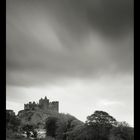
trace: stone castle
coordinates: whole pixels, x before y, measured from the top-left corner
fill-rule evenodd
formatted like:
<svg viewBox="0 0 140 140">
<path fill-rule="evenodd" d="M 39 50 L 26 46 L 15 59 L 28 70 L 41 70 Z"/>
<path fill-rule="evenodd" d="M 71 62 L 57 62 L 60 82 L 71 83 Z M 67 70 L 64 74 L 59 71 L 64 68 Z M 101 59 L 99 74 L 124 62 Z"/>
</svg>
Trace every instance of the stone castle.
<svg viewBox="0 0 140 140">
<path fill-rule="evenodd" d="M 36 110 L 40 109 L 44 111 L 59 112 L 59 102 L 57 101 L 50 102 L 49 99 L 48 100 L 46 96 L 43 100 L 42 97 L 39 101 L 39 103 L 31 102 L 27 103 L 29 104 L 24 104 L 24 110 Z"/>
</svg>

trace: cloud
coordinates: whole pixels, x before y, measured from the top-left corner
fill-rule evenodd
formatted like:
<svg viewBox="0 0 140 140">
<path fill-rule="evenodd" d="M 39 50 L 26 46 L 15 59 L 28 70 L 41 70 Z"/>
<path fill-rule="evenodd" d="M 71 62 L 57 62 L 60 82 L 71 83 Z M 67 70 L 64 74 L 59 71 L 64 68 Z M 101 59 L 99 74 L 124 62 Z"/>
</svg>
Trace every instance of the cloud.
<svg viewBox="0 0 140 140">
<path fill-rule="evenodd" d="M 133 41 L 132 34 L 129 34 L 122 39 L 116 40 L 116 41 L 108 39 L 101 35 L 96 32 L 89 32 L 87 36 L 78 42 L 72 39 L 67 33 L 64 38 L 69 38 L 66 42 L 59 39 L 60 35 L 62 34 L 58 35 L 50 24 L 49 27 L 45 26 L 47 23 L 43 26 L 36 24 L 36 26 L 32 24 L 23 25 L 21 29 L 18 28 L 16 22 L 13 29 L 12 26 L 8 21 L 7 30 L 7 56 L 6 60 L 7 70 L 7 84 L 20 85 L 37 85 L 54 81 L 67 78 L 93 78 L 107 74 L 125 74 L 129 73 L 132 74 L 133 70 Z M 44 35 L 42 38 L 42 33 L 38 31 L 42 31 Z M 62 32 L 63 35 L 63 29 Z"/>
<path fill-rule="evenodd" d="M 53 100 L 59 100 L 61 105 L 60 110 L 63 112 L 68 112 L 76 116 L 84 121 L 87 115 L 93 113 L 95 109 L 102 109 L 122 120 L 128 120 L 128 122 L 132 122 L 133 114 L 133 47 L 133 1 L 131 0 L 81 0 L 29 0 L 25 0 L 21 1 L 17 0 L 6 0 L 6 61 L 7 107 L 11 107 L 17 110 L 22 108 L 24 103 L 34 100 L 37 101 L 46 95 Z"/>
<path fill-rule="evenodd" d="M 133 57 L 133 1 L 131 0 L 118 1 L 112 0 L 102 1 L 104 0 L 86 0 L 88 1 L 80 0 L 70 0 L 66 1 L 62 0 L 58 1 L 26 1 L 19 1 L 16 0 L 12 1 L 7 1 L 7 10 L 6 14 L 7 22 L 7 37 L 6 35 L 7 43 L 7 56 L 6 60 L 7 68 L 7 84 L 27 85 L 33 83 L 41 84 L 48 80 L 57 79 L 65 77 L 93 77 L 107 73 L 117 72 L 121 73 L 132 73 Z"/>
<path fill-rule="evenodd" d="M 123 0 L 125 1 L 117 0 L 119 1 L 111 0 L 106 0 L 108 1 L 100 0 L 90 0 L 84 1 L 86 0 L 82 0 L 74 1 L 76 0 L 68 1 L 61 0 L 61 2 L 59 1 L 55 2 L 51 0 L 50 6 L 51 12 L 53 16 L 54 14 L 56 19 L 62 23 L 62 27 L 63 26 L 69 30 L 71 34 L 75 33 L 75 35 L 76 39 L 79 35 L 81 38 L 82 33 L 84 33 L 88 30 L 87 26 L 91 26 L 91 27 L 100 31 L 106 35 L 112 36 L 115 35 L 119 34 L 120 35 L 130 28 L 132 28 L 133 22 L 133 1 L 131 0 Z"/>
<path fill-rule="evenodd" d="M 103 107 L 102 106 L 106 107 L 107 105 L 107 107 L 115 105 L 123 105 L 123 103 L 118 101 L 113 101 L 105 100 L 101 100 L 98 102 L 98 106 L 99 106 Z"/>
<path fill-rule="evenodd" d="M 15 102 L 7 101 L 6 102 L 6 109 L 10 109 L 14 110 L 15 114 L 18 114 L 18 111 L 23 109 L 23 105 L 24 104 Z"/>
</svg>

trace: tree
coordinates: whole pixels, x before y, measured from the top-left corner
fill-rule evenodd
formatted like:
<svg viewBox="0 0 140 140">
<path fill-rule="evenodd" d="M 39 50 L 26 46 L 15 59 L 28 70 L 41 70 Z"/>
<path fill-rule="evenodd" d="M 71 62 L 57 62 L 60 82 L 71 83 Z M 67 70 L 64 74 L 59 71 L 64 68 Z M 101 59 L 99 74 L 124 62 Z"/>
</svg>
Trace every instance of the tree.
<svg viewBox="0 0 140 140">
<path fill-rule="evenodd" d="M 10 114 L 7 110 L 6 115 L 6 127 L 9 131 L 9 129 L 13 131 L 13 132 L 17 132 L 19 128 L 20 124 L 20 120 L 16 115 L 12 114 Z"/>
<path fill-rule="evenodd" d="M 118 123 L 117 127 L 113 127 L 110 131 L 110 140 L 114 139 L 117 140 L 121 140 L 119 139 L 126 140 L 134 140 L 134 129 L 130 127 L 128 123 L 124 122 L 118 122 Z"/>
<path fill-rule="evenodd" d="M 117 126 L 120 127 L 130 127 L 128 123 L 124 121 L 122 122 L 117 122 Z"/>
<path fill-rule="evenodd" d="M 56 138 L 58 140 L 67 140 L 71 134 L 71 133 L 76 125 L 83 124 L 82 122 L 77 119 L 73 116 L 69 115 L 71 114 L 66 114 L 60 113 L 58 114 L 54 114 L 54 115 L 47 118 L 45 127 L 47 134 L 47 136 L 51 136 Z"/>
<path fill-rule="evenodd" d="M 102 111 L 95 111 L 94 114 L 91 115 L 87 117 L 87 119 L 86 124 L 89 125 L 97 125 L 109 127 L 116 125 L 117 123 L 116 119 L 111 116 L 106 112 Z"/>
<path fill-rule="evenodd" d="M 77 125 L 73 128 L 71 132 L 69 132 L 69 140 L 92 140 L 93 139 L 92 136 L 93 132 L 94 134 L 93 129 L 91 129 L 85 125 L 83 124 L 79 124 Z"/>
<path fill-rule="evenodd" d="M 95 111 L 94 114 L 91 115 L 87 117 L 87 119 L 86 123 L 87 127 L 94 130 L 94 138 L 92 139 L 103 140 L 107 140 L 108 138 L 110 129 L 117 124 L 117 123 L 116 119 L 111 116 L 106 112 L 102 111 Z"/>
<path fill-rule="evenodd" d="M 35 125 L 27 124 L 22 126 L 22 131 L 25 131 L 28 138 L 31 136 L 31 131 L 33 133 L 33 137 L 36 138 L 37 136 L 37 131 L 36 133 L 35 128 L 37 128 L 37 126 Z"/>
<path fill-rule="evenodd" d="M 56 126 L 57 128 L 56 124 L 57 120 L 57 117 L 51 116 L 52 117 L 48 117 L 46 121 L 45 128 L 48 136 L 55 137 L 56 135 Z"/>
<path fill-rule="evenodd" d="M 81 123 L 80 121 L 73 116 L 69 114 L 61 114 L 63 113 L 59 114 L 57 123 L 55 124 L 57 124 L 57 128 L 56 132 L 57 136 L 56 138 L 59 140 L 65 140 L 69 139 L 69 136 L 71 132 L 76 125 L 76 124 Z"/>
</svg>

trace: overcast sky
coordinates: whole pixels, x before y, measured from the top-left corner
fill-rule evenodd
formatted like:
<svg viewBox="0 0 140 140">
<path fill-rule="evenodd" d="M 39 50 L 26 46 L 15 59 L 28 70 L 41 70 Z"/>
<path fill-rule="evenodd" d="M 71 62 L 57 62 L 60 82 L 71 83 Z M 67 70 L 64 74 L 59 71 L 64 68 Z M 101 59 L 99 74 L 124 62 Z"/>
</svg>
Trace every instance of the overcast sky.
<svg viewBox="0 0 140 140">
<path fill-rule="evenodd" d="M 84 122 L 87 116 L 91 114 L 96 110 L 102 110 L 107 112 L 119 121 L 126 121 L 131 125 L 133 125 L 133 60 L 133 0 L 6 0 L 6 49 L 7 53 L 6 58 L 6 98 L 6 105 L 7 109 L 13 109 L 16 113 L 24 107 L 24 103 L 28 103 L 30 101 L 37 101 L 42 97 L 47 96 L 51 101 L 58 100 L 60 105 L 60 112 L 72 114 Z"/>
</svg>

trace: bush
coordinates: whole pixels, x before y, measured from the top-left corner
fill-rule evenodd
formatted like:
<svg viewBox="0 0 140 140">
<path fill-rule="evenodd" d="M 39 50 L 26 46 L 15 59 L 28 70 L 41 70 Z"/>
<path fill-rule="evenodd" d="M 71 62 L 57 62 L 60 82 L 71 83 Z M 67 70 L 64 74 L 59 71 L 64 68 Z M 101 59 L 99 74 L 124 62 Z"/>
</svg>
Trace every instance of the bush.
<svg viewBox="0 0 140 140">
<path fill-rule="evenodd" d="M 134 140 L 134 129 L 131 127 L 130 127 L 128 123 L 124 122 L 118 122 L 118 123 L 117 127 L 113 127 L 110 132 L 110 140 L 113 140 L 111 139 L 116 140 L 121 140 L 119 139 L 128 140 Z"/>
</svg>

